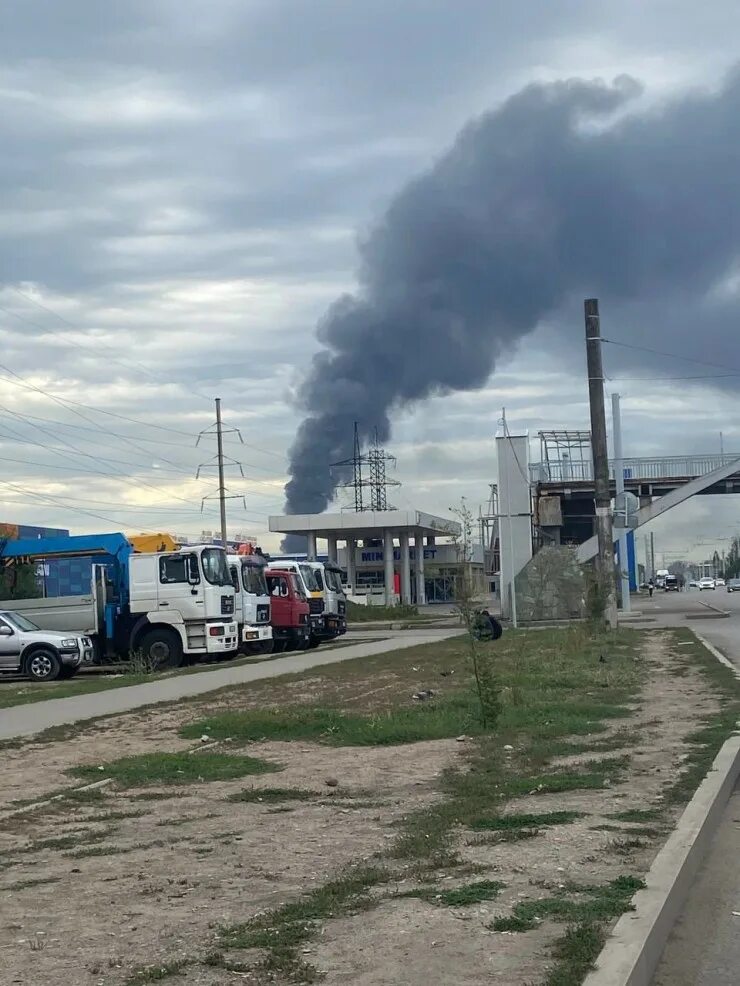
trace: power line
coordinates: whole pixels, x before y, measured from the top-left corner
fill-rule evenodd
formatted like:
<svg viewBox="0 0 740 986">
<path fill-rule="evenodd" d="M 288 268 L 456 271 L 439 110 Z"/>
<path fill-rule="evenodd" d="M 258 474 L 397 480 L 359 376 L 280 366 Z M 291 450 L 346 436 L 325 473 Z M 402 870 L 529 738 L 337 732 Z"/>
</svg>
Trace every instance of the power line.
<svg viewBox="0 0 740 986">
<path fill-rule="evenodd" d="M 38 421 L 59 427 L 98 433 L 99 429 L 90 425 L 86 426 L 24 413 L 22 417 L 30 421 Z M 150 438 L 139 435 L 136 440 L 164 446 L 182 449 L 193 452 L 192 445 L 180 442 L 164 441 L 158 438 Z M 250 462 L 243 463 L 251 469 L 256 469 L 272 475 L 274 471 Z M 128 436 L 115 432 L 107 431 L 108 436 L 126 439 Z M 8 411 L 7 413 L 16 414 L 21 412 Z M 196 436 L 192 433 L 190 439 Z M 16 383 L 12 379 L 9 383 Z"/>
<path fill-rule="evenodd" d="M 637 381 L 650 382 L 684 381 L 734 378 L 740 377 L 740 372 L 736 373 L 712 374 L 707 374 L 680 376 L 636 377 L 608 376 L 607 379 L 611 382 L 633 382 Z"/>
<path fill-rule="evenodd" d="M 686 362 L 715 368 L 727 371 L 728 367 L 724 364 L 707 361 L 668 352 L 640 346 L 618 341 L 602 338 L 603 343 L 633 350 L 680 360 Z M 733 369 L 729 375 L 740 375 L 740 370 Z"/>
<path fill-rule="evenodd" d="M 53 335 L 57 335 L 65 342 L 80 349 L 87 350 L 89 347 L 56 332 L 47 326 L 43 325 L 0 305 L 0 310 L 7 314 L 39 329 L 44 332 L 49 332 Z M 45 305 L 10 284 L 10 289 L 27 301 L 56 318 L 76 331 L 83 331 L 80 327 Z M 186 432 L 172 428 L 165 428 L 160 425 L 154 425 L 147 422 L 127 417 L 110 411 L 106 411 L 102 408 L 97 408 L 74 401 L 67 401 L 67 403 L 81 407 L 87 407 L 102 414 L 109 414 L 114 417 L 118 417 L 126 421 L 130 421 L 134 423 L 173 432 L 182 435 L 193 436 Z M 127 366 L 115 357 L 113 360 L 130 372 L 131 366 L 136 366 L 159 384 L 163 383 L 160 377 L 152 373 L 144 364 L 134 360 L 129 361 L 132 365 Z M 285 456 L 271 450 L 258 447 L 245 442 L 246 447 L 267 455 L 271 455 L 284 460 Z M 191 388 L 191 392 L 196 394 L 210 404 L 210 398 Z M 112 352 L 116 350 L 97 340 L 97 345 Z M 32 389 L 36 389 L 32 384 L 25 384 Z M 12 374 L 20 380 L 17 373 Z"/>
<path fill-rule="evenodd" d="M 20 321 L 37 328 L 45 334 L 50 334 L 83 351 L 88 351 L 90 346 L 79 343 L 62 333 L 0 305 L 0 311 Z M 128 365 L 115 356 L 106 358 L 110 361 L 117 364 L 130 373 L 133 368 L 143 371 L 154 379 L 158 379 L 153 373 L 141 364 L 133 362 Z M 83 331 L 49 309 L 39 305 L 43 310 L 51 313 L 77 331 Z M 108 349 L 112 354 L 116 351 L 97 340 L 97 344 L 102 348 Z M 10 288 L 29 300 L 33 300 L 12 287 Z"/>
</svg>

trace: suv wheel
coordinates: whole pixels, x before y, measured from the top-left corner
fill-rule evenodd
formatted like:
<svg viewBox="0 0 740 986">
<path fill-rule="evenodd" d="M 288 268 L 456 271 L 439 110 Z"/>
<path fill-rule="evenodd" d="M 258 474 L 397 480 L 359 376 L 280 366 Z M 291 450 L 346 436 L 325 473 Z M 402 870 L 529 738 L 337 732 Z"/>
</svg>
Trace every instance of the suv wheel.
<svg viewBox="0 0 740 986">
<path fill-rule="evenodd" d="M 51 648 L 37 648 L 25 660 L 24 666 L 26 675 L 34 681 L 54 681 L 59 677 L 62 665 L 57 655 Z"/>
</svg>

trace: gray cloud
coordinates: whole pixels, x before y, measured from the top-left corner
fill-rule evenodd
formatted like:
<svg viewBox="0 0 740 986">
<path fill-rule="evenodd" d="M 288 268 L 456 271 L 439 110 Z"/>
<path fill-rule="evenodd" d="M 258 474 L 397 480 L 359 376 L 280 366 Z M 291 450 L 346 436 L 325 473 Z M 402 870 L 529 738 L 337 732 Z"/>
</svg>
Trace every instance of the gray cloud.
<svg viewBox="0 0 740 986">
<path fill-rule="evenodd" d="M 736 123 L 740 109 L 740 77 L 733 75 L 718 93 L 687 96 L 652 112 L 610 120 L 639 90 L 625 78 L 611 86 L 578 80 L 528 88 L 465 128 L 450 151 L 395 198 L 382 220 L 360 246 L 360 291 L 337 299 L 321 322 L 317 334 L 323 346 L 300 393 L 307 414 L 291 452 L 291 479 L 285 490 L 290 512 L 320 511 L 332 498 L 337 479 L 327 467 L 350 452 L 352 420 L 359 421 L 364 439 L 377 427 L 383 439 L 388 437 L 393 409 L 435 393 L 480 387 L 493 371 L 497 359 L 573 296 L 594 293 L 617 302 L 656 300 L 665 291 L 701 296 L 729 271 L 736 258 L 740 225 L 740 144 Z M 677 344 L 672 332 L 656 318 L 651 338 Z"/>
<path fill-rule="evenodd" d="M 0 312 L 0 361 L 45 389 L 147 422 L 99 419 L 141 446 L 157 448 L 158 424 L 183 429 L 182 444 L 211 419 L 210 395 L 221 391 L 231 420 L 269 454 L 244 452 L 257 466 L 250 509 L 275 512 L 285 472 L 282 456 L 295 432 L 299 414 L 290 403 L 297 382 L 319 344 L 310 330 L 330 301 L 353 283 L 354 231 L 368 228 L 398 187 L 425 168 L 466 118 L 500 102 L 530 80 L 629 71 L 647 81 L 652 99 L 694 80 L 712 85 L 730 58 L 740 19 L 738 7 L 719 2 L 710 11 L 676 0 L 667 16 L 662 6 L 627 0 L 616 10 L 608 0 L 547 2 L 415 0 L 213 0 L 205 17 L 201 0 L 64 0 L 28 0 L 1 5 L 0 19 L 0 305 L 25 316 L 26 322 Z M 90 474 L 59 469 L 65 460 L 30 443 L 39 440 L 65 449 L 64 435 L 89 454 L 116 458 L 128 477 L 166 488 L 169 498 L 150 496 L 151 523 L 166 523 L 153 501 L 169 504 L 176 519 L 187 495 L 197 530 L 199 497 L 209 486 L 191 487 L 187 477 L 200 457 L 187 447 L 161 449 L 182 471 L 165 476 L 165 467 L 107 431 L 73 429 L 84 422 L 49 399 L 0 380 L 0 402 L 17 412 L 45 417 L 51 436 L 0 411 L 0 481 L 12 476 L 21 486 L 63 494 L 71 506 L 85 495 L 126 516 L 135 490 Z M 459 428 L 485 446 L 494 427 L 479 423 L 463 395 L 424 402 L 412 413 L 393 410 L 408 461 L 398 472 L 430 509 L 445 509 L 450 499 L 437 484 L 451 460 L 469 497 L 492 476 L 486 458 L 463 474 L 453 448 Z M 691 283 L 679 302 L 668 288 L 659 301 L 665 321 L 710 333 L 735 310 L 733 298 L 699 297 Z M 567 299 L 550 320 L 559 327 L 536 343 L 573 349 L 564 371 L 581 379 L 582 315 Z M 655 308 L 603 296 L 604 322 L 639 343 L 647 313 Z M 43 521 L 98 525 L 63 507 L 19 497 L 12 512 Z M 553 413 L 551 391 L 531 400 L 519 394 L 505 400 L 531 427 Z M 18 286 L 69 319 L 74 329 L 13 295 Z M 497 372 L 485 413 L 495 417 L 501 388 Z M 532 353 L 517 357 L 517 373 L 531 373 Z M 409 444 L 430 449 L 426 460 L 406 451 Z M 67 466 L 91 464 L 69 449 Z M 140 372 L 140 362 L 157 367 L 157 380 Z M 668 421 L 659 422 L 654 436 L 669 435 Z M 696 353 L 702 350 L 702 335 L 694 330 Z M 146 496 L 135 507 L 146 518 Z M 581 413 L 558 404 L 557 414 Z M 614 373 L 628 365 L 614 358 Z"/>
</svg>

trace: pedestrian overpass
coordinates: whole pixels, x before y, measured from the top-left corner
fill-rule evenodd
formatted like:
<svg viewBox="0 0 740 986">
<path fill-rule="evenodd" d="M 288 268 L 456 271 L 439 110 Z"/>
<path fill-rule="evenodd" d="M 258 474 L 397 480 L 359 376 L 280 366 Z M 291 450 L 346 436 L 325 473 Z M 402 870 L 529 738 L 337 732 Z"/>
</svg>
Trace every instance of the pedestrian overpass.
<svg viewBox="0 0 740 986">
<path fill-rule="evenodd" d="M 638 497 L 640 508 L 637 514 L 635 527 L 642 526 L 693 496 L 740 493 L 740 453 L 725 453 L 716 455 L 704 455 L 628 458 L 622 460 L 624 487 Z M 597 541 L 593 534 L 594 496 L 593 465 L 589 458 L 576 462 L 564 459 L 535 463 L 530 466 L 535 519 L 545 538 L 552 543 L 578 543 L 578 557 L 583 563 L 597 554 Z M 612 492 L 616 493 L 615 462 L 609 463 Z"/>
</svg>

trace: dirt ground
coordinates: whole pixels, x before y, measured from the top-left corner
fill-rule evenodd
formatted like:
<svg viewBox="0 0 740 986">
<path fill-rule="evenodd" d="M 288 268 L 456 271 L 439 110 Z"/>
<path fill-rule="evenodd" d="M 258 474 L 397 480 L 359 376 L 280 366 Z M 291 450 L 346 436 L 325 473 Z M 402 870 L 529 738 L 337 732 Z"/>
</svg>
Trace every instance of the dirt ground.
<svg viewBox="0 0 740 986">
<path fill-rule="evenodd" d="M 3 753 L 0 817 L 0 961 L 2 983 L 24 986 L 123 986 L 140 967 L 201 956 L 218 947 L 218 928 L 294 899 L 335 875 L 346 864 L 372 858 L 397 836 L 394 822 L 439 797 L 435 784 L 445 767 L 461 763 L 466 743 L 448 740 L 394 747 L 332 748 L 306 742 L 249 744 L 249 754 L 282 766 L 279 773 L 177 788 L 117 791 L 108 788 L 101 801 L 71 805 L 67 802 L 11 817 L 12 800 L 34 798 L 71 784 L 63 770 L 75 764 L 97 765 L 134 752 L 198 750 L 198 744 L 178 738 L 177 728 L 206 706 L 193 704 L 105 720 L 62 742 L 26 745 Z M 630 755 L 626 781 L 612 787 L 554 795 L 531 794 L 509 804 L 507 811 L 543 812 L 568 809 L 588 813 L 571 824 L 551 827 L 525 842 L 473 846 L 472 832 L 458 834 L 462 858 L 481 869 L 475 879 L 500 880 L 506 887 L 495 901 L 464 908 L 445 907 L 395 894 L 415 886 L 413 878 L 400 878 L 374 910 L 326 922 L 318 939 L 307 944 L 304 957 L 324 973 L 327 986 L 351 983 L 361 986 L 438 986 L 489 983 L 512 986 L 539 982 L 548 966 L 548 946 L 563 928 L 547 922 L 528 934 L 495 933 L 486 926 L 521 900 L 546 896 L 544 885 L 606 882 L 622 874 L 644 874 L 665 837 L 643 837 L 636 846 L 614 852 L 616 832 L 594 830 L 614 812 L 660 805 L 663 787 L 674 780 L 686 755 L 683 740 L 718 704 L 698 671 L 679 677 L 664 674 L 673 658 L 665 635 L 652 634 L 646 652 L 653 670 L 632 719 L 615 721 L 611 731 L 638 728 L 640 744 L 608 756 Z M 316 799 L 277 805 L 227 802 L 228 796 L 243 789 L 276 787 L 314 790 Z M 195 964 L 172 982 L 203 986 L 249 981 L 252 975 Z M 279 687 L 309 703 L 326 683 L 319 677 Z M 346 686 L 345 703 L 351 703 L 353 691 L 366 696 L 378 683 L 355 676 Z M 460 879 L 440 872 L 439 885 L 452 888 Z M 43 845 L 44 841 L 66 839 L 68 844 Z"/>
</svg>

